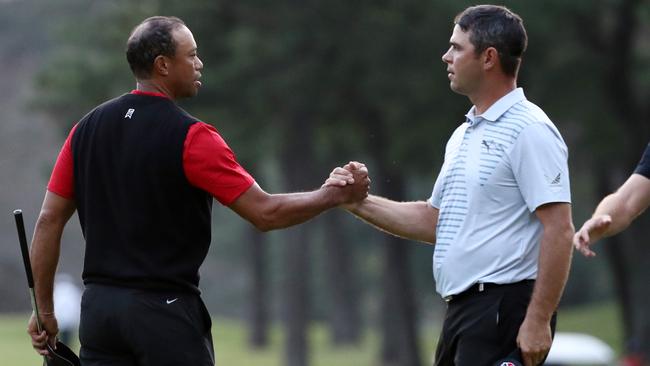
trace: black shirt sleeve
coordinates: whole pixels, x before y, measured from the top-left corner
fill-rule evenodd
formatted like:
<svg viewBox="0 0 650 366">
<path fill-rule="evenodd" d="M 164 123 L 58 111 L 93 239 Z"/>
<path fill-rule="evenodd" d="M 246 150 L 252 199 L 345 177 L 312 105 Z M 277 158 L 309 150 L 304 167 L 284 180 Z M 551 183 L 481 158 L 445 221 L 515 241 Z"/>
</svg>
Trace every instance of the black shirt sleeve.
<svg viewBox="0 0 650 366">
<path fill-rule="evenodd" d="M 645 177 L 650 179 L 650 143 L 649 143 L 645 150 L 641 159 L 634 172 L 634 173 L 643 175 Z"/>
</svg>

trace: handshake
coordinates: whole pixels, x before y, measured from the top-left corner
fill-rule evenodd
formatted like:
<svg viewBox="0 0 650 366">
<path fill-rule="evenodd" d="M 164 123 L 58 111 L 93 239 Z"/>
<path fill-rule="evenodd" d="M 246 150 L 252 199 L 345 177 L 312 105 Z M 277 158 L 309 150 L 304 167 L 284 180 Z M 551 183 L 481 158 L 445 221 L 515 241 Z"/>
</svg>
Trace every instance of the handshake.
<svg viewBox="0 0 650 366">
<path fill-rule="evenodd" d="M 340 206 L 347 209 L 351 209 L 365 199 L 368 195 L 371 180 L 368 175 L 368 171 L 364 163 L 353 161 L 341 167 L 337 167 L 331 172 L 329 176 L 321 187 L 321 189 L 330 189 L 338 195 Z"/>
</svg>

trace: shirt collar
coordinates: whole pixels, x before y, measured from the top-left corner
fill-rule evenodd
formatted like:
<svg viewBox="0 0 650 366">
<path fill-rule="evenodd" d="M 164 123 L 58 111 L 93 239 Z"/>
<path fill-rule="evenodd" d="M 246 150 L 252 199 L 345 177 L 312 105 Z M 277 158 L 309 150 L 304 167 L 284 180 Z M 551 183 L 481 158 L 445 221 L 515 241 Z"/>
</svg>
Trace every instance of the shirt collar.
<svg viewBox="0 0 650 366">
<path fill-rule="evenodd" d="M 519 102 L 526 99 L 522 88 L 517 88 L 502 97 L 490 106 L 483 114 L 476 116 L 475 113 L 476 107 L 472 106 L 466 115 L 467 121 L 470 125 L 474 125 L 484 120 L 495 122 L 498 119 L 509 109 L 514 105 Z"/>
<path fill-rule="evenodd" d="M 130 92 L 131 94 L 140 95 L 152 96 L 161 97 L 168 99 L 170 99 L 168 96 L 162 93 L 156 92 L 148 92 L 140 90 L 135 89 Z"/>
</svg>

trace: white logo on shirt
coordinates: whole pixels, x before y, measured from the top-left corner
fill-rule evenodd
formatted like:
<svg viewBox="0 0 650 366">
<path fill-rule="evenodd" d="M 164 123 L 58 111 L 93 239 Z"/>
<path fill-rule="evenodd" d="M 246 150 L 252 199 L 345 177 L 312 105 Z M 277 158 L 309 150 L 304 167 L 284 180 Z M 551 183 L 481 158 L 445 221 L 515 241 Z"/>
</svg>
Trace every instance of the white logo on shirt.
<svg viewBox="0 0 650 366">
<path fill-rule="evenodd" d="M 173 298 L 175 299 L 167 299 L 166 302 L 167 304 L 171 304 L 179 299 L 177 298 Z"/>
<path fill-rule="evenodd" d="M 125 118 L 133 119 L 132 118 L 132 116 L 135 111 L 135 109 L 131 108 L 130 107 L 124 117 Z"/>
</svg>

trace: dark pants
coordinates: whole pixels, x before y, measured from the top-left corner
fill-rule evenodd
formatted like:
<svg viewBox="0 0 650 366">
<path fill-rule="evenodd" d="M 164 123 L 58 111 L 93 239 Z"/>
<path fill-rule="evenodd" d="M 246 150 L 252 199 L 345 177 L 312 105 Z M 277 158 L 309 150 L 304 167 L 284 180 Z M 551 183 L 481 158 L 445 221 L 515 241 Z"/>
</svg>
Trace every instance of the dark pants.
<svg viewBox="0 0 650 366">
<path fill-rule="evenodd" d="M 214 365 L 214 353 L 211 332 L 211 322 L 209 314 L 199 295 L 180 292 L 155 292 L 100 285 L 88 285 L 82 297 L 79 337 L 81 345 L 80 354 L 81 363 L 85 366 L 138 366 L 191 365 L 210 366 Z"/>
<path fill-rule="evenodd" d="M 434 366 L 492 366 L 499 360 L 510 357 L 521 360 L 521 356 L 516 343 L 516 339 L 520 327 L 523 322 L 533 289 L 534 281 L 523 281 L 514 284 L 502 285 L 485 284 L 484 291 L 479 291 L 478 284 L 459 295 L 453 296 L 449 302 L 436 352 Z M 550 324 L 554 335 L 556 318 L 555 313 Z"/>
</svg>

